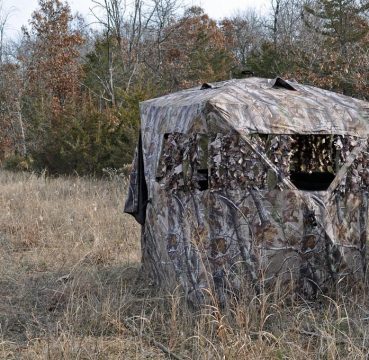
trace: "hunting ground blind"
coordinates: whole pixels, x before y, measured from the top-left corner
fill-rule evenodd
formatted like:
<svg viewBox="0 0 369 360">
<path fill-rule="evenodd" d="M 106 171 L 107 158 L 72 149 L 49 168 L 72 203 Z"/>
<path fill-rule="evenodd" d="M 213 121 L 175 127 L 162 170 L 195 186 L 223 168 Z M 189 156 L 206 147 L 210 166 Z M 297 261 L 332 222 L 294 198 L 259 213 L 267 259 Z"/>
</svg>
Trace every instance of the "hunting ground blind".
<svg viewBox="0 0 369 360">
<path fill-rule="evenodd" d="M 366 258 L 369 170 L 368 138 L 369 132 L 368 113 L 369 103 L 317 88 L 281 79 L 248 78 L 223 82 L 183 91 L 141 103 L 141 134 L 136 152 L 125 211 L 133 215 L 142 226 L 142 270 L 163 288 L 173 289 L 180 284 L 188 300 L 196 304 L 205 302 L 208 290 L 215 291 L 219 303 L 225 304 L 229 294 L 239 294 L 250 285 L 258 292 L 266 288 L 287 288 L 305 296 L 313 296 L 339 284 L 363 282 L 367 266 Z"/>
</svg>

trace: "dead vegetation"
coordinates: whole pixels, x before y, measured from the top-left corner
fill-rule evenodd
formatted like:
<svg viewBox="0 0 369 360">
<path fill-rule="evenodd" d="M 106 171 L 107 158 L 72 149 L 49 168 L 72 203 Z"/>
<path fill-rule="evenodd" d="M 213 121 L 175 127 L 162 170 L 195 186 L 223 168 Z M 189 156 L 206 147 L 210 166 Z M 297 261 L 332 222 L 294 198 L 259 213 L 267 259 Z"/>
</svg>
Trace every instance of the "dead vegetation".
<svg viewBox="0 0 369 360">
<path fill-rule="evenodd" d="M 171 357 L 165 351 L 173 353 L 172 357 L 179 359 L 302 359 L 310 358 L 333 359 L 367 359 L 369 344 L 369 305 L 367 288 L 330 298 L 322 297 L 311 303 L 295 300 L 288 296 L 276 298 L 271 294 L 256 297 L 249 294 L 235 301 L 234 307 L 224 310 L 211 306 L 199 310 L 187 309 L 179 293 L 165 294 L 154 288 L 147 279 L 138 278 L 140 254 L 139 228 L 129 216 L 122 214 L 126 183 L 115 179 L 107 181 L 74 177 L 53 179 L 31 174 L 0 173 L 0 359 L 158 359 Z"/>
</svg>

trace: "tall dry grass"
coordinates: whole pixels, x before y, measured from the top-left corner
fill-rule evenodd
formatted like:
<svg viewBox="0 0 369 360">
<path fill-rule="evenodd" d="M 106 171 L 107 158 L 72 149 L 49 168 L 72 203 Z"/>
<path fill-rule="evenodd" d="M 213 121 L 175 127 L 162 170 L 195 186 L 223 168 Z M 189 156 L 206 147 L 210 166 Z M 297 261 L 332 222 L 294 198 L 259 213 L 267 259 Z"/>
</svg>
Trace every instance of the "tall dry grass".
<svg viewBox="0 0 369 360">
<path fill-rule="evenodd" d="M 158 291 L 146 280 L 138 277 L 140 253 L 139 240 L 139 228 L 130 217 L 122 214 L 126 184 L 122 179 L 100 180 L 74 177 L 66 178 L 48 178 L 31 174 L 14 174 L 0 170 L 0 359 L 163 359 L 169 357 L 160 348 L 162 344 L 179 359 L 367 359 L 369 344 L 369 311 L 368 288 L 333 298 L 322 297 L 311 303 L 265 294 L 255 297 L 251 292 L 236 300 L 232 307 L 221 310 L 216 306 L 209 306 L 199 310 L 187 309 L 179 290 L 169 294 Z"/>
</svg>

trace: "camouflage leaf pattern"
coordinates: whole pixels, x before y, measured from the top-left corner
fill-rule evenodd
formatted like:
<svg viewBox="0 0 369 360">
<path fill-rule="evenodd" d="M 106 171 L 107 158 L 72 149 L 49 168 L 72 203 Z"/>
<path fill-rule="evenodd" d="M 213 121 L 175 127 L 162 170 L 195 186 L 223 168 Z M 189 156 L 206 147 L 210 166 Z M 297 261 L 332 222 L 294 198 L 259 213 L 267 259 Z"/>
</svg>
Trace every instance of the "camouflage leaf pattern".
<svg viewBox="0 0 369 360">
<path fill-rule="evenodd" d="M 226 305 L 229 295 L 237 296 L 251 283 L 257 293 L 266 289 L 288 289 L 308 297 L 324 292 L 346 282 L 352 284 L 363 280 L 366 269 L 366 257 L 369 173 L 367 107 L 365 102 L 315 88 L 294 83 L 289 83 L 296 90 L 275 88 L 275 82 L 265 79 L 251 78 L 215 84 L 213 88 L 205 90 L 192 89 L 142 103 L 141 107 L 145 177 L 148 185 L 150 201 L 143 230 L 143 262 L 149 274 L 163 287 L 173 290 L 179 283 L 190 302 L 198 305 L 206 302 L 210 290 L 214 291 L 220 304 Z M 315 171 L 329 173 L 336 177 L 326 191 L 301 191 L 290 181 L 290 173 L 295 171 L 310 173 Z"/>
</svg>

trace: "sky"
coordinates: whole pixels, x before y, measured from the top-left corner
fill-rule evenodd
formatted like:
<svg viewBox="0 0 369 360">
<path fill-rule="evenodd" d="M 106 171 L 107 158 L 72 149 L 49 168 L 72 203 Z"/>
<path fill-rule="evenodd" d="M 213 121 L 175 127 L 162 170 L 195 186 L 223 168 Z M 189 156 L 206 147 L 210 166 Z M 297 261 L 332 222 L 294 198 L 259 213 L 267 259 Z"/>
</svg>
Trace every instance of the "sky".
<svg viewBox="0 0 369 360">
<path fill-rule="evenodd" d="M 223 18 L 227 16 L 230 16 L 238 11 L 242 11 L 253 7 L 256 11 L 265 12 L 270 4 L 270 0 L 187 0 L 186 2 L 191 5 L 199 5 L 204 8 L 205 12 L 215 19 Z M 3 3 L 3 6 L 10 14 L 7 24 L 6 33 L 8 38 L 16 39 L 20 33 L 21 25 L 27 25 L 32 13 L 37 8 L 38 0 L 0 0 L 0 4 Z M 92 22 L 93 20 L 90 9 L 94 6 L 91 0 L 70 0 L 68 1 L 73 13 L 77 11 L 81 13 L 87 20 L 87 22 Z"/>
</svg>

